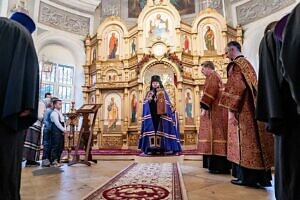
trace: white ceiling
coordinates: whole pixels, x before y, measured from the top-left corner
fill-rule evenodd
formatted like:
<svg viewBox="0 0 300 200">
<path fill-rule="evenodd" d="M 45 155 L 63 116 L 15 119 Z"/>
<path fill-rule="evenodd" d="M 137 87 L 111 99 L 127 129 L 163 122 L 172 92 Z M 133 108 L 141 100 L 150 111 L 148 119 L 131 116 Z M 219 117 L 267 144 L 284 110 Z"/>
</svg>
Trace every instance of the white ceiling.
<svg viewBox="0 0 300 200">
<path fill-rule="evenodd" d="M 101 2 L 101 0 L 49 0 L 51 1 L 61 5 L 66 6 L 73 9 L 83 12 L 93 13 L 97 7 Z"/>
</svg>

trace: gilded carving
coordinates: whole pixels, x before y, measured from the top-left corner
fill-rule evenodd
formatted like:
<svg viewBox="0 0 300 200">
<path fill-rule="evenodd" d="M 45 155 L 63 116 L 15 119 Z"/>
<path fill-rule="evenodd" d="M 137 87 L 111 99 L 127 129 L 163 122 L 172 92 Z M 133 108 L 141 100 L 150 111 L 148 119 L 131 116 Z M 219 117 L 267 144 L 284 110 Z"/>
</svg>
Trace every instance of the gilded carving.
<svg viewBox="0 0 300 200">
<path fill-rule="evenodd" d="M 98 140 L 101 148 L 117 148 L 129 146 L 133 147 L 138 145 L 138 141 L 141 121 L 143 101 L 149 88 L 152 75 L 160 75 L 165 89 L 169 95 L 173 110 L 178 113 L 181 139 L 186 145 L 196 146 L 200 112 L 199 96 L 205 79 L 200 70 L 199 64 L 209 59 L 214 62 L 220 74 L 225 80 L 226 76 L 225 61 L 223 57 L 225 44 L 229 38 L 235 39 L 242 38 L 242 34 L 237 32 L 241 29 L 228 26 L 223 16 L 212 9 L 207 9 L 197 15 L 192 25 L 183 23 L 177 10 L 172 6 L 164 6 L 171 3 L 165 0 L 162 5 L 157 7 L 152 4 L 145 7 L 139 19 L 137 25 L 128 30 L 119 17 L 109 17 L 101 23 L 97 30 L 97 34 L 86 40 L 90 45 L 86 47 L 88 59 L 96 58 L 97 69 L 90 61 L 86 66 L 85 75 L 89 80 L 84 88 L 84 95 L 92 101 L 100 102 L 103 106 L 100 112 L 97 127 L 100 131 Z M 96 56 L 92 53 L 97 44 Z M 100 95 L 93 96 L 96 90 Z M 92 74 L 97 74 L 96 80 Z"/>
<path fill-rule="evenodd" d="M 139 134 L 136 134 L 132 133 L 130 134 L 129 134 L 128 138 L 129 138 L 128 142 L 128 146 L 137 146 L 138 144 L 138 142 Z"/>
<path fill-rule="evenodd" d="M 121 136 L 103 136 L 102 146 L 108 148 L 116 148 L 120 147 L 118 148 L 122 147 L 123 143 L 123 137 Z"/>
<path fill-rule="evenodd" d="M 186 133 L 185 136 L 185 144 L 188 145 L 192 145 L 196 144 L 197 139 L 196 132 L 195 133 L 189 132 L 191 133 Z"/>
</svg>

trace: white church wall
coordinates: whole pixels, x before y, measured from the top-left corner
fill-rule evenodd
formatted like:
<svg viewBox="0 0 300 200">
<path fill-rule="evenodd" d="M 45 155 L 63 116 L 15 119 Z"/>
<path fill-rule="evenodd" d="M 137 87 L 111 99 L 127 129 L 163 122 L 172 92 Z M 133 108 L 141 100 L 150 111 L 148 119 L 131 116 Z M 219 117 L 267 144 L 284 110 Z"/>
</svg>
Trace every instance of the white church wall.
<svg viewBox="0 0 300 200">
<path fill-rule="evenodd" d="M 9 0 L 0 0 L 0 16 L 3 17 L 7 17 L 8 6 L 9 4 Z"/>
<path fill-rule="evenodd" d="M 75 75 L 74 76 L 74 90 L 73 97 L 75 101 L 76 108 L 80 107 L 84 103 L 82 91 L 82 87 L 84 84 L 84 73 L 83 66 L 85 63 L 85 57 L 84 41 L 85 35 L 81 34 L 81 32 L 64 31 L 64 27 L 49 26 L 45 24 L 39 22 L 39 18 L 43 15 L 48 16 L 48 13 L 43 14 L 43 11 L 39 10 L 41 7 L 41 3 L 47 6 L 49 5 L 50 11 L 48 12 L 60 12 L 57 14 L 64 15 L 72 19 L 73 14 L 78 15 L 74 17 L 80 21 L 82 15 L 82 19 L 89 18 L 89 23 L 88 32 L 92 33 L 94 28 L 94 16 L 90 15 L 86 13 L 80 12 L 52 2 L 47 0 L 41 1 L 35 1 L 34 12 L 34 18 L 37 23 L 37 27 L 39 28 L 41 33 L 36 32 L 33 36 L 39 59 L 41 59 L 44 54 L 45 58 L 52 62 L 60 64 L 74 66 Z"/>
<path fill-rule="evenodd" d="M 69 37 L 69 35 L 62 33 L 58 34 L 52 31 L 47 31 L 37 36 L 36 41 L 36 46 L 38 54 L 39 59 L 42 60 L 43 56 L 46 61 L 54 62 L 54 63 L 66 65 L 70 66 L 74 66 L 75 75 L 74 76 L 74 89 L 73 98 L 76 104 L 76 108 L 80 107 L 84 103 L 83 100 L 82 87 L 84 84 L 84 73 L 83 66 L 85 63 L 85 55 L 84 46 L 83 42 L 75 38 Z"/>
<path fill-rule="evenodd" d="M 259 69 L 258 63 L 259 59 L 258 50 L 259 52 L 259 46 L 260 42 L 263 37 L 264 31 L 267 25 L 272 22 L 275 21 L 280 20 L 283 16 L 291 11 L 300 1 L 300 0 L 297 0 L 295 3 L 268 16 L 255 21 L 255 22 L 250 23 L 243 26 L 244 33 L 243 54 L 247 57 L 254 67 L 257 73 L 258 73 Z M 237 20 L 236 11 L 234 7 L 232 7 L 232 12 L 233 20 L 235 25 L 237 24 Z M 237 6 L 243 3 L 248 2 L 246 1 L 240 1 L 239 3 L 234 6 Z"/>
<path fill-rule="evenodd" d="M 34 6 L 37 1 L 38 0 L 0 0 L 0 16 L 5 17 L 10 17 L 13 12 L 16 11 L 25 11 L 31 16 L 33 16 L 34 10 Z"/>
<path fill-rule="evenodd" d="M 258 52 L 259 50 L 259 46 L 260 42 L 263 37 L 264 31 L 267 25 L 272 22 L 275 21 L 282 19 L 280 18 L 282 17 L 288 13 L 295 7 L 296 3 L 292 5 L 269 16 L 257 21 L 244 26 L 244 31 L 245 29 L 244 36 L 244 41 L 243 48 L 244 54 L 250 61 L 254 66 L 257 73 L 259 70 L 258 62 L 259 58 Z"/>
<path fill-rule="evenodd" d="M 40 62 L 43 54 L 47 60 L 60 64 L 75 66 L 74 89 L 74 99 L 78 108 L 83 102 L 82 87 L 84 84 L 84 77 L 83 66 L 85 63 L 85 50 L 83 41 L 86 35 L 82 34 L 82 31 L 74 29 L 69 29 L 62 24 L 58 24 L 56 28 L 52 23 L 51 26 L 44 23 L 40 23 L 40 18 L 41 16 L 47 19 L 53 14 L 60 16 L 65 16 L 65 18 L 79 20 L 81 28 L 85 19 L 89 19 L 89 25 L 87 28 L 87 35 L 88 32 L 92 33 L 94 28 L 94 16 L 86 12 L 82 12 L 60 5 L 48 0 L 22 0 L 24 2 L 24 9 L 26 9 L 35 22 L 38 30 L 32 34 Z M 0 16 L 9 17 L 11 13 L 11 9 L 21 0 L 0 0 Z M 42 4 L 46 6 L 48 9 L 40 10 Z"/>
<path fill-rule="evenodd" d="M 59 64 L 70 66 L 74 66 L 76 65 L 75 60 L 71 52 L 66 48 L 60 44 L 56 44 L 55 43 L 51 44 L 48 44 L 42 47 L 42 48 L 39 52 L 39 58 L 40 60 L 44 58 L 41 57 L 44 56 L 47 62 L 48 61 L 53 62 Z"/>
</svg>

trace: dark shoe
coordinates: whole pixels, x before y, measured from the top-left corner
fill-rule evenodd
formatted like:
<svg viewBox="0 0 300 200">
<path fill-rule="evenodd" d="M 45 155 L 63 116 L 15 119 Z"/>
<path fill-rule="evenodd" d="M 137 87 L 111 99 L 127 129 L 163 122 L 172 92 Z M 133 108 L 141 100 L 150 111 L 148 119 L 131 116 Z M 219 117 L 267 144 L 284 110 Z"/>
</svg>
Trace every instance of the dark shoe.
<svg viewBox="0 0 300 200">
<path fill-rule="evenodd" d="M 209 170 L 209 173 L 214 174 L 221 174 L 221 171 L 215 170 Z"/>
<path fill-rule="evenodd" d="M 231 183 L 235 185 L 242 186 L 252 187 L 255 188 L 259 188 L 259 186 L 255 183 L 246 183 L 241 180 L 237 180 L 239 179 L 235 180 L 231 180 Z"/>
<path fill-rule="evenodd" d="M 33 166 L 40 166 L 40 163 L 39 162 L 27 160 L 25 165 L 28 167 Z"/>
<path fill-rule="evenodd" d="M 93 159 L 95 160 L 88 160 L 94 163 L 95 164 L 97 164 L 97 160 Z"/>
<path fill-rule="evenodd" d="M 221 171 L 221 174 L 231 174 L 231 171 L 229 170 L 224 170 L 226 171 Z"/>
<path fill-rule="evenodd" d="M 228 170 L 229 171 L 225 170 L 209 170 L 209 173 L 214 174 L 230 174 L 230 171 Z"/>
<path fill-rule="evenodd" d="M 272 185 L 270 181 L 262 181 L 264 182 L 259 182 L 259 185 L 262 187 L 272 187 Z"/>
</svg>

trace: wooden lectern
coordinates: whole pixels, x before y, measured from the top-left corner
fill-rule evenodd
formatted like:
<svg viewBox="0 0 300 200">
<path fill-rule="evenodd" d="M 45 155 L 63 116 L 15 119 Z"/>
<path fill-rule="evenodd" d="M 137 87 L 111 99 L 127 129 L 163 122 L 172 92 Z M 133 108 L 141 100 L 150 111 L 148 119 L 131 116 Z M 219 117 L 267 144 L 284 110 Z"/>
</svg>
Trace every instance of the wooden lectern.
<svg viewBox="0 0 300 200">
<path fill-rule="evenodd" d="M 98 110 L 101 106 L 101 104 L 85 104 L 75 112 L 77 113 L 77 114 L 83 117 L 82 125 L 80 130 L 78 139 L 77 144 L 75 149 L 75 153 L 73 159 L 68 165 L 69 166 L 80 163 L 81 164 L 85 164 L 89 166 L 92 164 L 88 161 L 92 160 L 91 150 L 91 146 L 93 134 L 94 127 L 97 115 Z M 85 157 L 83 161 L 80 160 L 80 157 L 78 153 L 82 139 L 86 139 L 84 144 L 85 148 Z M 92 120 L 92 123 L 90 123 L 90 116 Z"/>
<path fill-rule="evenodd" d="M 66 118 L 67 116 L 66 127 L 70 127 L 67 138 L 67 155 L 60 160 L 63 162 L 68 163 L 72 161 L 73 160 L 73 156 L 72 158 L 71 154 L 72 149 L 75 150 L 75 137 L 76 127 L 78 127 L 78 121 L 79 115 L 76 111 L 75 106 L 75 102 L 73 101 L 70 103 L 72 104 L 71 109 L 68 113 L 65 113 L 63 114 Z"/>
</svg>

